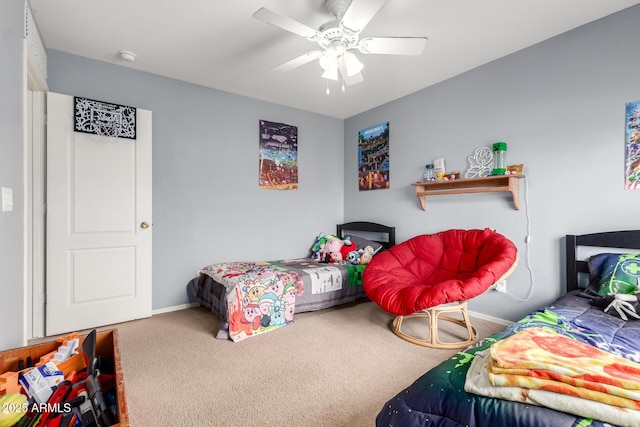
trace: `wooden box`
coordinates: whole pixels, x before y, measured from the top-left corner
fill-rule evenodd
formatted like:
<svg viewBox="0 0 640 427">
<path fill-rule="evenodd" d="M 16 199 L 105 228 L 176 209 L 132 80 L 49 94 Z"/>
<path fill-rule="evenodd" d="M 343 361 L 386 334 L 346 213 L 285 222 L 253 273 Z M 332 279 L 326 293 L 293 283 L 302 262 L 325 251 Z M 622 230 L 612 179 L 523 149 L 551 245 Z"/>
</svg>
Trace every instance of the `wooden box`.
<svg viewBox="0 0 640 427">
<path fill-rule="evenodd" d="M 115 426 L 126 427 L 130 426 L 127 406 L 125 394 L 125 384 L 123 376 L 117 330 L 113 329 L 99 332 L 96 335 L 96 355 L 106 357 L 113 361 L 115 373 L 117 406 L 117 413 L 118 421 Z M 58 348 L 60 342 L 52 341 L 25 347 L 0 352 L 0 374 L 11 371 L 17 372 L 20 360 L 26 360 L 29 356 L 35 364 L 40 357 Z M 81 343 L 78 350 L 81 352 L 82 344 L 86 335 L 80 337 Z M 84 358 L 80 354 L 81 364 L 85 368 Z"/>
</svg>

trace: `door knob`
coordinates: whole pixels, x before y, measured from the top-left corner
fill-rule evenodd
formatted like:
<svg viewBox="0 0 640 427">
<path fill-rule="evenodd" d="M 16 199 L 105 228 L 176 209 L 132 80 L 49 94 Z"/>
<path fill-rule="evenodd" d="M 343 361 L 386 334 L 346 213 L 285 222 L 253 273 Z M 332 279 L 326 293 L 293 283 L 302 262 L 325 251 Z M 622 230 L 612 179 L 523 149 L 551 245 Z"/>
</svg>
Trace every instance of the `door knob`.
<svg viewBox="0 0 640 427">
<path fill-rule="evenodd" d="M 143 229 L 147 229 L 149 226 L 150 225 L 146 222 L 142 222 L 140 225 L 141 228 Z"/>
</svg>

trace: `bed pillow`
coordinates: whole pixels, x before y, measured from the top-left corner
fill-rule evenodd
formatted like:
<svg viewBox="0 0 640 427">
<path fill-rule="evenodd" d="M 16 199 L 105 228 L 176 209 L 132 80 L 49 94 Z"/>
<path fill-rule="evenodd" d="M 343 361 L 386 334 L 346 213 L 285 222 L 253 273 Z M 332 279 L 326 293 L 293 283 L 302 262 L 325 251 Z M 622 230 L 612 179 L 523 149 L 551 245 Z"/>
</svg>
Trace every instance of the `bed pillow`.
<svg viewBox="0 0 640 427">
<path fill-rule="evenodd" d="M 601 296 L 620 294 L 635 294 L 638 290 L 640 275 L 640 254 L 622 254 L 604 253 L 590 257 L 588 262 L 590 277 L 590 287 Z"/>
<path fill-rule="evenodd" d="M 346 235 L 345 238 L 349 238 L 356 246 L 357 249 L 362 249 L 367 246 L 371 246 L 374 250 L 373 254 L 375 255 L 383 246 L 380 243 L 366 239 L 362 237 L 353 235 Z"/>
</svg>

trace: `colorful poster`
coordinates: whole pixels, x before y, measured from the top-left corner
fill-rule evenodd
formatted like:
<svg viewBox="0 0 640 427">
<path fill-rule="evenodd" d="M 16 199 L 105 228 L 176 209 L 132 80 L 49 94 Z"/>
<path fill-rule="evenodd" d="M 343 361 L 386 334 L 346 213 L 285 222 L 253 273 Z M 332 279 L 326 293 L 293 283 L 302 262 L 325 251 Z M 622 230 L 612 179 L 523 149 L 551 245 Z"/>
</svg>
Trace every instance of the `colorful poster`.
<svg viewBox="0 0 640 427">
<path fill-rule="evenodd" d="M 385 122 L 359 131 L 358 144 L 358 170 L 359 190 L 362 191 L 389 188 L 389 122 Z"/>
<path fill-rule="evenodd" d="M 285 190 L 296 190 L 298 185 L 297 140 L 297 127 L 280 123 L 277 123 L 260 120 L 259 124 L 260 130 L 259 157 L 259 188 Z"/>
<path fill-rule="evenodd" d="M 640 188 L 640 100 L 633 102 L 626 103 L 626 132 L 625 130 L 626 144 L 625 175 L 625 189 L 635 189 Z"/>
</svg>

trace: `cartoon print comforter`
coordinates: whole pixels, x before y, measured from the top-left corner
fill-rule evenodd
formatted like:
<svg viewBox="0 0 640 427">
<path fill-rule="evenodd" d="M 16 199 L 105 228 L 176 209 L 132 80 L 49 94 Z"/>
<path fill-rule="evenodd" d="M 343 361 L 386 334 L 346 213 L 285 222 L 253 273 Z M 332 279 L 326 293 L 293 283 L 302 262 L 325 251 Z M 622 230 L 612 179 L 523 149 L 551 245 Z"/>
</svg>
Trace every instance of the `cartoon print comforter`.
<svg viewBox="0 0 640 427">
<path fill-rule="evenodd" d="M 474 426 L 511 427 L 536 426 L 597 427 L 612 426 L 597 417 L 587 417 L 536 405 L 531 401 L 519 402 L 467 392 L 465 387 L 468 371 L 477 358 L 488 357 L 488 349 L 494 344 L 519 332 L 535 328 L 540 328 L 636 363 L 640 362 L 640 321 L 634 320 L 626 321 L 603 312 L 601 308 L 591 306 L 587 299 L 581 297 L 574 291 L 493 335 L 460 352 L 428 372 L 386 403 L 377 416 L 376 426 L 425 426 L 433 427 Z M 621 411 L 610 405 L 588 400 L 587 407 L 598 416 L 604 411 L 598 411 L 598 405 L 605 407 L 613 414 Z M 617 425 L 634 425 L 626 423 L 632 418 L 621 416 Z M 627 375 L 628 380 L 635 381 L 638 377 Z M 557 400 L 560 393 L 554 393 L 553 400 Z M 586 399 L 578 398 L 583 404 Z M 511 387 L 494 387 L 498 389 Z"/>
<path fill-rule="evenodd" d="M 288 325 L 293 322 L 296 299 L 305 293 L 318 294 L 360 284 L 364 265 L 319 264 L 308 259 L 255 262 L 235 262 L 215 264 L 204 268 L 199 273 L 209 276 L 224 286 L 227 306 L 227 317 L 229 325 L 229 337 L 235 342 Z"/>
</svg>

